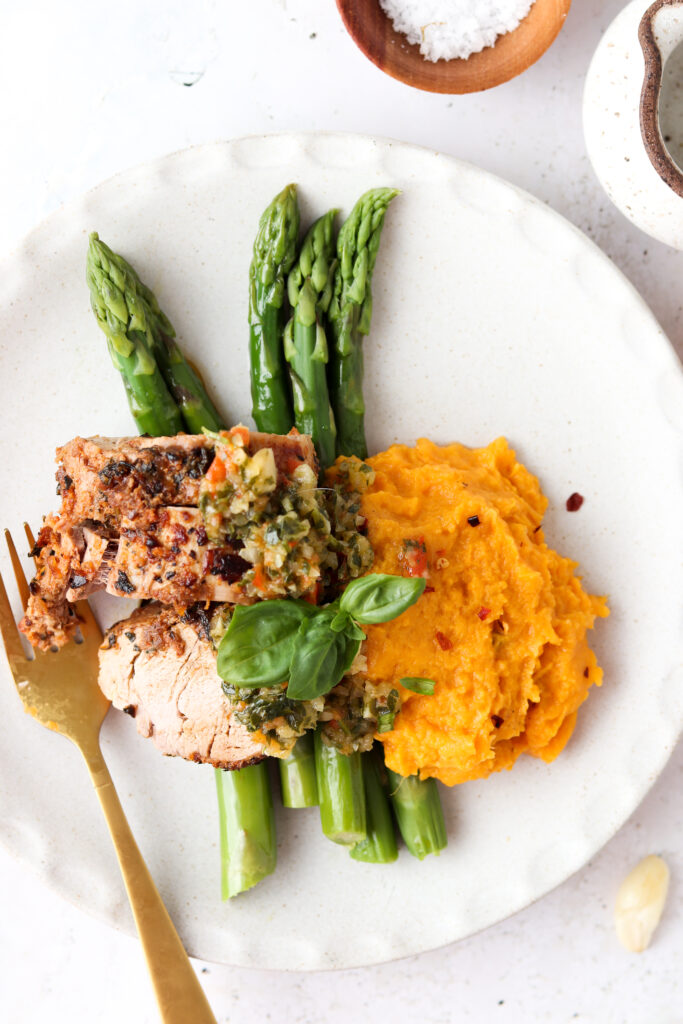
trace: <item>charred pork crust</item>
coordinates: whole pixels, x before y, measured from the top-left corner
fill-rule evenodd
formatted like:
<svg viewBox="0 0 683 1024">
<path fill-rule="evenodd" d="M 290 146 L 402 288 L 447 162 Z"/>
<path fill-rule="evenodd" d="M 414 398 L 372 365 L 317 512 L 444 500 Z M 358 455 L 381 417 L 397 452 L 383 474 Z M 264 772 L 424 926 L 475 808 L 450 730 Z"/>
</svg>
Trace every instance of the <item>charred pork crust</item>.
<svg viewBox="0 0 683 1024">
<path fill-rule="evenodd" d="M 214 456 L 214 447 L 203 447 L 188 451 L 171 447 L 152 446 L 145 449 L 138 458 L 131 462 L 114 459 L 108 460 L 97 473 L 104 491 L 124 486 L 129 490 L 139 489 L 146 502 L 160 505 L 172 504 L 186 479 L 199 481 L 206 472 Z"/>
<path fill-rule="evenodd" d="M 185 609 L 180 621 L 192 626 L 199 637 L 210 642 L 211 622 L 211 617 L 204 603 L 198 602 Z"/>
</svg>

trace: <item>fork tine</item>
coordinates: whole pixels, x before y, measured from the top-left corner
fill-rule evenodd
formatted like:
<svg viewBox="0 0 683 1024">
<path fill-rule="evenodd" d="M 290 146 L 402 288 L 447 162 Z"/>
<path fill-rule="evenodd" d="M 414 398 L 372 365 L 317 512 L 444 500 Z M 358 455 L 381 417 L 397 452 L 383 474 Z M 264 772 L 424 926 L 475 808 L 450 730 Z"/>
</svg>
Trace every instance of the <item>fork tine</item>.
<svg viewBox="0 0 683 1024">
<path fill-rule="evenodd" d="M 4 642 L 7 655 L 10 662 L 10 667 L 13 668 L 13 661 L 19 659 L 26 660 L 21 641 L 2 576 L 0 574 L 0 632 Z"/>
<path fill-rule="evenodd" d="M 28 523 L 24 522 L 24 531 L 30 547 L 30 550 L 33 551 L 35 547 L 35 539 L 30 527 Z M 34 557 L 34 563 L 36 560 Z"/>
<path fill-rule="evenodd" d="M 21 599 L 23 610 L 27 606 L 29 595 L 29 588 L 15 545 L 9 530 L 5 528 L 5 538 L 10 556 L 17 586 Z"/>
<path fill-rule="evenodd" d="M 88 601 L 84 599 L 75 604 L 75 609 L 81 621 L 81 632 L 85 635 L 86 629 L 94 629 L 101 640 L 102 633 L 93 613 Z"/>
</svg>

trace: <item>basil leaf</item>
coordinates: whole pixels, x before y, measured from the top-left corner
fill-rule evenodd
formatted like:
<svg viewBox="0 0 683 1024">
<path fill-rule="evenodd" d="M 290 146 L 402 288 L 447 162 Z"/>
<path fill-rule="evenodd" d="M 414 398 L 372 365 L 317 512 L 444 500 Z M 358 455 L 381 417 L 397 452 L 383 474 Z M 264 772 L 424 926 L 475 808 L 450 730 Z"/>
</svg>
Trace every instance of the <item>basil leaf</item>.
<svg viewBox="0 0 683 1024">
<path fill-rule="evenodd" d="M 395 618 L 416 602 L 425 589 L 426 581 L 419 577 L 406 577 L 383 574 L 370 574 L 354 580 L 348 585 L 340 600 L 340 608 L 358 621 L 365 624 L 375 624 L 389 621 Z"/>
<path fill-rule="evenodd" d="M 276 685 L 287 680 L 297 634 L 301 624 L 316 613 L 315 607 L 303 601 L 285 600 L 269 600 L 248 607 L 242 606 L 236 607 L 230 624 L 218 647 L 217 658 L 217 672 L 222 679 L 238 687 L 255 687 Z"/>
<path fill-rule="evenodd" d="M 360 626 L 349 617 L 348 618 L 346 623 L 344 626 L 343 631 L 346 637 L 350 639 L 363 641 L 365 638 L 365 633 Z"/>
<path fill-rule="evenodd" d="M 405 677 L 400 679 L 400 683 L 404 688 L 421 695 L 433 695 L 435 690 L 435 681 L 431 679 L 419 677 Z"/>
<path fill-rule="evenodd" d="M 286 693 L 288 698 L 298 700 L 312 700 L 329 692 L 342 678 L 349 668 L 360 648 L 360 639 L 348 637 L 344 632 L 336 632 L 331 629 L 332 616 L 320 611 L 314 618 L 302 623 L 296 639 L 289 675 L 289 682 Z"/>
<path fill-rule="evenodd" d="M 348 613 L 349 612 L 337 611 L 336 613 L 330 622 L 330 629 L 334 632 L 343 632 L 352 621 Z"/>
</svg>

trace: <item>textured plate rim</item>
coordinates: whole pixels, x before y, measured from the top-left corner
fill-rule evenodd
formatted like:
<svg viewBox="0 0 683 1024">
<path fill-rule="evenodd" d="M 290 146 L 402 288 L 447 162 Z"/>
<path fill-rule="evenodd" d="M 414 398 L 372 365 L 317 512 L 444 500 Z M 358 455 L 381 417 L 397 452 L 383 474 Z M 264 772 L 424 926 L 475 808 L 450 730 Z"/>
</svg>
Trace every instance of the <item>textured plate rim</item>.
<svg viewBox="0 0 683 1024">
<path fill-rule="evenodd" d="M 0 262 L 7 266 L 31 248 L 32 242 L 52 221 L 84 206 L 97 193 L 125 180 L 154 180 L 163 175 L 164 168 L 169 162 L 190 154 L 197 157 L 221 147 L 268 143 L 273 140 L 288 140 L 311 159 L 320 159 L 311 155 L 310 147 L 326 140 L 372 145 L 390 154 L 392 147 L 415 154 L 417 158 L 436 157 L 462 173 L 473 173 L 494 187 L 514 194 L 521 207 L 539 210 L 553 221 L 560 231 L 571 230 L 575 243 L 607 266 L 630 298 L 651 323 L 653 330 L 647 345 L 659 345 L 658 360 L 645 361 L 641 349 L 638 354 L 649 386 L 658 383 L 655 374 L 645 374 L 644 368 L 651 364 L 659 370 L 663 361 L 670 360 L 668 370 L 680 373 L 680 367 L 672 347 L 645 301 L 632 284 L 604 253 L 572 223 L 523 189 L 469 163 L 432 149 L 387 138 L 340 132 L 280 132 L 242 136 L 229 140 L 218 140 L 181 149 L 116 173 L 52 212 L 30 231 Z M 660 723 L 661 755 L 636 784 L 630 779 L 628 810 L 597 839 L 582 836 L 571 855 L 538 892 L 528 884 L 520 887 L 517 900 L 510 900 L 504 914 L 494 920 L 480 921 L 453 938 L 441 939 L 429 945 L 411 946 L 405 935 L 395 932 L 389 937 L 390 954 L 385 949 L 372 956 L 345 959 L 343 963 L 324 961 L 325 951 L 317 963 L 306 963 L 294 968 L 285 964 L 268 965 L 268 969 L 285 970 L 315 970 L 348 969 L 388 962 L 436 949 L 470 936 L 510 917 L 552 891 L 582 868 L 616 833 L 632 815 L 660 774 L 672 753 L 683 727 L 683 712 Z M 134 934 L 127 921 L 117 920 L 72 898 L 50 874 L 49 864 L 40 866 L 29 862 L 29 867 L 38 877 L 72 904 L 128 934 Z M 243 959 L 236 954 L 231 960 L 215 959 L 204 951 L 190 954 L 210 962 L 260 968 L 248 953 Z M 668 415 L 671 436 L 680 442 L 683 430 L 679 419 Z M 4 830 L 0 829 L 0 842 L 23 863 L 28 863 L 10 844 Z"/>
</svg>

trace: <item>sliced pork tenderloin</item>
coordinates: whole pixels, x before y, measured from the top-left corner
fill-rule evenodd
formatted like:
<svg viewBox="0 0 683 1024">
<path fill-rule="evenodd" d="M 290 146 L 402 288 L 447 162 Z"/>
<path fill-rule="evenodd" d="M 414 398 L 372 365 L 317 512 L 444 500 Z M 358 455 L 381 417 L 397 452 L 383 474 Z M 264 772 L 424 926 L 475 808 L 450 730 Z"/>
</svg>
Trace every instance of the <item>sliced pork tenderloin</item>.
<svg viewBox="0 0 683 1024">
<path fill-rule="evenodd" d="M 263 759 L 263 748 L 233 716 L 231 706 L 221 689 L 221 681 L 217 674 L 215 653 L 207 636 L 203 616 L 181 616 L 155 602 L 141 608 L 108 631 L 100 650 L 99 684 L 104 694 L 115 706 L 134 717 L 139 734 L 151 738 L 162 753 L 212 765 L 224 769 L 238 769 Z"/>
<path fill-rule="evenodd" d="M 214 440 L 203 435 L 179 435 L 175 437 L 76 438 L 57 450 L 59 466 L 57 477 L 62 503 L 60 514 L 47 516 L 36 545 L 37 567 L 26 612 L 19 626 L 33 645 L 45 650 L 68 642 L 79 622 L 69 603 L 106 587 L 111 594 L 186 606 L 199 600 L 249 602 L 234 585 L 249 566 L 234 548 L 215 548 L 207 545 L 197 506 L 201 481 L 214 456 Z M 283 480 L 291 475 L 293 463 L 306 462 L 317 472 L 315 450 L 310 437 L 294 433 L 284 436 L 249 431 L 246 449 L 250 455 L 263 448 L 272 448 L 279 477 Z"/>
<path fill-rule="evenodd" d="M 140 437 L 115 439 L 100 437 L 76 438 L 57 450 L 58 470 L 58 490 L 62 498 L 62 518 L 72 524 L 94 519 L 109 528 L 118 528 L 122 516 L 140 519 L 150 510 L 165 506 L 197 506 L 201 481 L 213 458 L 215 445 L 212 439 L 203 435 L 179 435 L 175 437 Z M 279 473 L 283 476 L 291 474 L 291 458 L 316 466 L 315 449 L 309 436 L 297 434 L 281 436 L 251 431 L 246 446 L 249 455 L 263 448 L 272 448 Z"/>
</svg>

